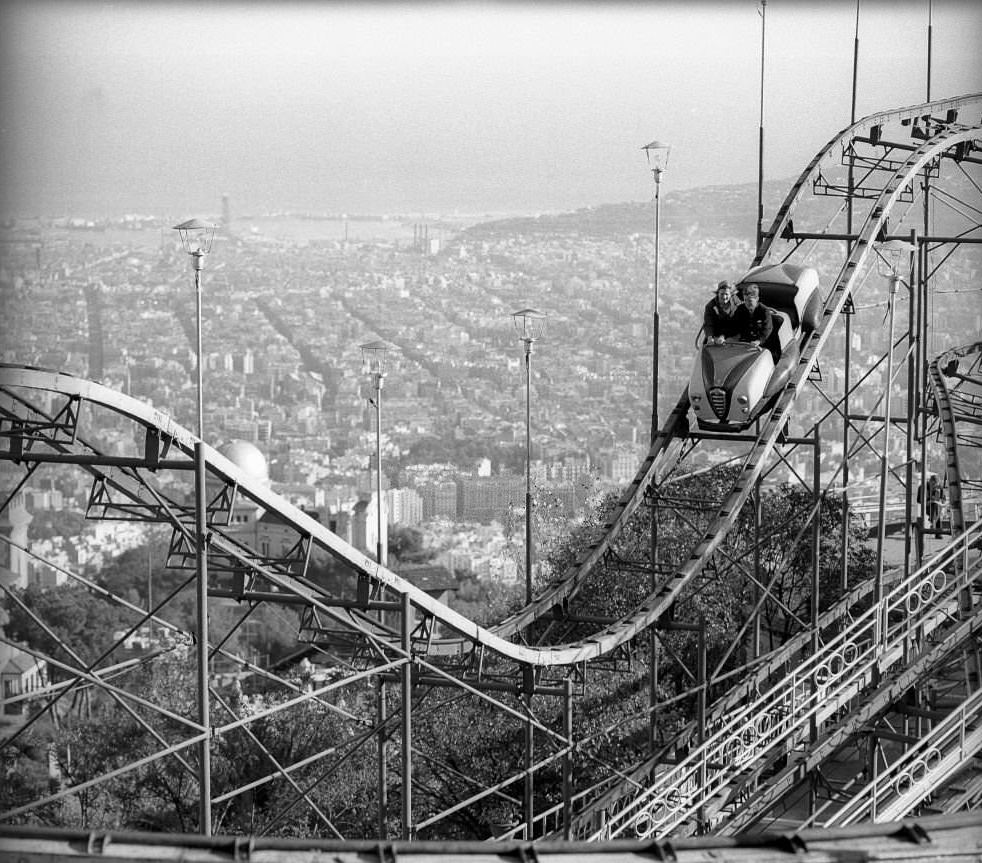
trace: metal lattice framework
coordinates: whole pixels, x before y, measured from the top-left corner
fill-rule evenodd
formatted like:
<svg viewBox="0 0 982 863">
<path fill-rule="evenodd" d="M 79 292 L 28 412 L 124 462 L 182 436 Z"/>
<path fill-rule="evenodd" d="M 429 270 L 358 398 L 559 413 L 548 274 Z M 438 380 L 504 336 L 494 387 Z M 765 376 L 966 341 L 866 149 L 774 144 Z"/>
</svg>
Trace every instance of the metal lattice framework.
<svg viewBox="0 0 982 863">
<path fill-rule="evenodd" d="M 982 567 L 977 516 L 981 346 L 937 344 L 935 297 L 943 270 L 964 279 L 960 253 L 980 243 L 982 97 L 974 95 L 875 114 L 845 129 L 822 149 L 793 186 L 751 264 L 789 262 L 815 265 L 827 286 L 820 325 L 804 342 L 797 367 L 770 412 L 745 434 L 720 437 L 689 430 L 687 394 L 681 394 L 633 480 L 565 572 L 518 612 L 494 626 L 481 627 L 340 539 L 160 411 L 97 383 L 42 368 L 0 365 L 0 456 L 23 473 L 1 501 L 6 510 L 38 470 L 81 469 L 91 478 L 87 518 L 158 523 L 170 531 L 168 566 L 192 570 L 195 562 L 194 453 L 200 445 L 206 472 L 208 592 L 236 614 L 208 639 L 210 657 L 267 681 L 281 695 L 261 705 L 230 696 L 213 678 L 208 693 L 215 719 L 204 726 L 160 691 L 152 698 L 129 681 L 150 663 L 186 663 L 196 631 L 180 631 L 167 612 L 194 576 L 145 609 L 65 569 L 65 574 L 132 614 L 132 628 L 93 662 L 62 642 L 57 654 L 30 647 L 60 678 L 31 697 L 43 706 L 0 747 L 15 750 L 35 724 L 63 709 L 68 697 L 96 690 L 132 718 L 142 733 L 140 756 L 1 813 L 2 820 L 21 820 L 166 763 L 193 786 L 200 775 L 195 752 L 202 744 L 241 747 L 259 765 L 246 783 L 219 776 L 198 793 L 208 808 L 228 807 L 261 789 L 277 789 L 278 813 L 262 830 L 274 833 L 298 806 L 306 807 L 311 832 L 347 839 L 346 828 L 318 802 L 317 790 L 372 747 L 378 749 L 376 795 L 350 804 L 375 815 L 379 837 L 438 837 L 458 815 L 495 805 L 511 813 L 492 827 L 498 836 L 660 837 L 698 830 L 725 833 L 779 821 L 810 825 L 904 816 L 931 799 L 950 811 L 971 806 L 982 788 L 971 776 L 958 793 L 944 792 L 951 778 L 970 769 L 978 748 L 979 666 L 975 636 L 982 614 L 974 598 Z M 433 750 L 418 729 L 463 721 L 466 700 L 513 730 L 522 758 L 503 764 L 494 782 L 461 773 L 450 754 Z M 333 662 L 329 679 L 312 680 L 246 659 L 226 646 L 257 610 L 268 605 L 294 610 L 300 655 L 319 655 Z M 824 501 L 841 493 L 843 526 L 865 513 L 877 541 L 876 576 L 852 583 L 849 532 L 841 528 L 839 589 L 833 601 L 820 601 L 821 517 Z M 287 764 L 263 741 L 269 726 L 306 712 L 343 728 L 335 745 Z M 707 647 L 707 599 L 714 583 L 739 577 L 753 593 L 734 639 Z M 648 709 L 595 725 L 585 722 L 597 680 L 620 681 L 626 693 L 650 689 Z M 113 650 L 148 622 L 171 634 L 166 648 L 137 661 L 115 662 Z M 946 476 L 951 518 L 925 531 L 929 503 L 917 495 L 935 462 Z M 801 510 L 781 526 L 760 523 L 766 489 L 783 483 L 797 490 Z M 133 453 L 105 452 L 88 433 L 98 415 L 128 427 Z M 782 592 L 781 579 L 799 557 L 811 570 L 806 612 Z M 235 508 L 243 502 L 274 515 L 276 527 L 261 536 L 236 529 Z M 909 241 L 913 252 L 893 270 L 890 294 L 878 270 L 893 239 Z M 597 614 L 597 593 L 615 583 L 633 600 L 615 614 Z M 731 480 L 717 493 L 695 491 L 708 466 L 729 463 Z M 900 557 L 886 560 L 891 518 L 899 525 Z M 778 619 L 786 630 L 766 649 L 761 632 Z M 684 549 L 667 542 L 669 526 L 690 540 Z M 623 753 L 614 760 L 599 743 L 613 740 Z M 322 578 L 313 562 L 327 560 L 332 578 Z M 851 353 L 856 335 L 866 343 L 862 359 Z M 547 800 L 535 792 L 546 783 L 559 791 Z M 4 536 L 11 551 L 31 552 Z"/>
</svg>

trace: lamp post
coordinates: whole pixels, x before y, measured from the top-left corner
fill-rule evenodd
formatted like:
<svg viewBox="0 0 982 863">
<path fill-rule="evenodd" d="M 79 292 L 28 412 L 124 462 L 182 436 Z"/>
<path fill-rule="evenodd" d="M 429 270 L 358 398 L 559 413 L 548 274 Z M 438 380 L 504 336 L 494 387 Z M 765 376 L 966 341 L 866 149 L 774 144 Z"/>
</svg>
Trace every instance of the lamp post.
<svg viewBox="0 0 982 863">
<path fill-rule="evenodd" d="M 666 171 L 671 148 L 669 144 L 656 140 L 642 147 L 654 181 L 653 264 L 653 336 L 652 359 L 652 399 L 650 433 L 650 445 L 654 445 L 659 428 L 658 398 L 659 394 L 660 312 L 659 296 L 660 242 L 660 185 L 662 172 Z M 657 700 L 656 695 L 658 687 L 658 652 L 656 631 L 653 627 L 649 633 L 649 748 L 652 753 L 655 749 L 655 712 Z M 657 556 L 658 537 L 657 508 L 653 503 L 651 513 L 650 546 L 651 584 L 653 592 L 657 586 Z"/>
<path fill-rule="evenodd" d="M 205 257 L 211 250 L 216 227 L 199 219 L 191 219 L 173 227 L 179 232 L 183 249 L 191 258 L 194 279 L 196 303 L 197 440 L 195 444 L 195 530 L 197 609 L 198 696 L 199 721 L 205 737 L 199 744 L 199 830 L 202 835 L 211 836 L 210 754 L 210 725 L 208 664 L 209 658 L 208 629 L 207 550 L 206 546 L 207 524 L 207 508 L 203 435 L 203 373 L 201 275 Z"/>
<path fill-rule="evenodd" d="M 386 343 L 381 341 L 374 341 L 360 345 L 364 369 L 371 378 L 374 394 L 369 400 L 376 410 L 376 466 L 377 530 L 376 561 L 383 566 L 387 565 L 386 547 L 383 541 L 383 509 L 381 467 L 381 393 L 385 372 L 388 347 Z"/>
<path fill-rule="evenodd" d="M 531 358 L 534 342 L 541 338 L 545 325 L 545 314 L 530 308 L 526 308 L 512 313 L 513 323 L 524 346 L 525 366 L 526 424 L 526 489 L 525 560 L 526 604 L 532 603 L 532 561 L 533 555 L 531 526 L 532 522 L 531 469 L 531 425 L 530 396 Z"/>
<path fill-rule="evenodd" d="M 532 530 L 531 457 L 531 358 L 534 342 L 541 338 L 545 328 L 546 315 L 534 309 L 526 308 L 512 313 L 513 324 L 524 346 L 525 368 L 526 483 L 525 504 L 525 564 L 526 604 L 531 604 L 533 594 L 532 585 L 532 563 L 533 557 Z M 526 840 L 531 840 L 533 836 L 534 813 L 533 758 L 534 736 L 532 721 L 532 702 L 534 691 L 534 674 L 531 666 L 523 666 L 523 696 L 527 712 L 527 717 L 524 728 L 524 755 L 525 775 L 523 785 L 523 804 Z"/>
<path fill-rule="evenodd" d="M 381 392 L 384 380 L 388 347 L 385 342 L 377 340 L 360 345 L 364 372 L 368 373 L 372 383 L 373 395 L 368 401 L 376 408 L 376 524 L 377 529 L 376 560 L 382 566 L 387 566 L 387 544 L 383 543 L 383 509 L 381 467 Z M 386 829 L 388 814 L 386 748 L 386 738 L 383 725 L 386 717 L 386 683 L 380 677 L 378 693 L 378 715 L 379 723 L 378 746 L 378 833 L 380 840 L 387 837 Z M 359 581 L 359 600 L 367 603 L 369 594 L 367 578 L 361 577 Z M 410 771 L 404 769 L 404 786 L 408 787 Z M 407 748 L 404 742 L 404 757 L 408 758 Z M 404 806 L 408 801 L 408 793 L 404 793 Z M 404 830 L 409 820 L 404 817 Z"/>
<path fill-rule="evenodd" d="M 659 376 L 659 346 L 660 328 L 659 305 L 659 254 L 660 210 L 660 189 L 661 175 L 667 168 L 671 145 L 656 140 L 642 147 L 654 180 L 654 187 L 653 268 L 653 350 L 651 440 L 653 444 L 659 427 L 658 406 Z"/>
</svg>

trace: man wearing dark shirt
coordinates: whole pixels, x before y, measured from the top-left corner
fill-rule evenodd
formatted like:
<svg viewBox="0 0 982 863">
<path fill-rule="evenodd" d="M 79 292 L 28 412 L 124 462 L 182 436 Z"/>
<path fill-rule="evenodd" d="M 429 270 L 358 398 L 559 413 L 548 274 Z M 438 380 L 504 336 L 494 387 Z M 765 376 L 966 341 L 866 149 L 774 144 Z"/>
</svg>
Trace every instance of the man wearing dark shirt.
<svg viewBox="0 0 982 863">
<path fill-rule="evenodd" d="M 718 283 L 715 297 L 705 306 L 703 325 L 707 342 L 711 344 L 721 344 L 728 338 L 735 337 L 738 333 L 735 321 L 735 315 L 739 305 L 733 295 L 733 286 L 729 281 L 723 280 Z"/>
<path fill-rule="evenodd" d="M 734 317 L 738 330 L 740 340 L 748 342 L 759 347 L 763 345 L 771 335 L 774 325 L 770 310 L 759 302 L 759 287 L 755 284 L 749 284 L 744 289 L 744 303 L 737 310 Z"/>
</svg>

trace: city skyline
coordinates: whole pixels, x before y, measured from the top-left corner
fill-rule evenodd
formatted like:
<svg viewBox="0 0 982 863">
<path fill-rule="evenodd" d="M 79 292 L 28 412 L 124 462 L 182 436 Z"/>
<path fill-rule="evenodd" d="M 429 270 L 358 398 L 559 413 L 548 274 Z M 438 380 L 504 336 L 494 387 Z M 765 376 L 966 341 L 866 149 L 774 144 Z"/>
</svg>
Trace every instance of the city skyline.
<svg viewBox="0 0 982 863">
<path fill-rule="evenodd" d="M 682 4 L 504 3 L 295 4 L 245 3 L 42 3 L 6 3 L 3 12 L 0 154 L 4 215 L 92 216 L 127 211 L 167 216 L 214 210 L 221 194 L 229 194 L 242 211 L 533 213 L 651 197 L 641 146 L 656 137 L 673 144 L 668 183 L 674 189 L 753 182 L 757 174 L 762 6 L 757 1 Z M 764 178 L 793 177 L 833 134 L 848 124 L 858 10 L 857 116 L 926 99 L 928 22 L 932 29 L 931 97 L 938 98 L 982 89 L 982 68 L 976 47 L 982 39 L 982 13 L 969 2 L 770 3 L 765 7 Z"/>
</svg>

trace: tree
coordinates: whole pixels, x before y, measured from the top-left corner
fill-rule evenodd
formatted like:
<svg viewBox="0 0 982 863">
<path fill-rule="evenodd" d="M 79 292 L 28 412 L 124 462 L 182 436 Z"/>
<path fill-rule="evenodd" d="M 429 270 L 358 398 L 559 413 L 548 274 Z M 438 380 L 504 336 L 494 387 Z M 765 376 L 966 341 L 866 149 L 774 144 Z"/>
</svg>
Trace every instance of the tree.
<svg viewBox="0 0 982 863">
<path fill-rule="evenodd" d="M 69 509 L 59 510 L 41 510 L 33 514 L 30 526 L 31 540 L 36 541 L 56 537 L 70 538 L 80 536 L 86 528 L 86 521 L 84 513 Z"/>
<path fill-rule="evenodd" d="M 768 486 L 761 497 L 762 516 L 757 555 L 760 570 L 755 574 L 754 500 L 750 501 L 703 571 L 685 586 L 667 616 L 678 623 L 705 623 L 709 669 L 724 673 L 741 667 L 750 659 L 748 631 L 759 584 L 770 589 L 759 610 L 766 636 L 764 650 L 776 648 L 809 625 L 812 591 L 811 519 L 815 504 L 810 490 L 797 485 Z M 587 637 L 606 620 L 615 620 L 636 609 L 653 590 L 650 563 L 650 508 L 641 507 L 625 527 L 609 555 L 598 564 L 569 601 L 569 620 L 541 620 L 530 630 L 541 643 L 564 643 Z M 665 485 L 658 490 L 658 580 L 667 579 L 684 564 L 738 478 L 738 468 L 721 467 Z M 693 689 L 698 650 L 697 632 L 660 630 L 659 639 L 662 645 L 659 675 L 660 697 L 669 698 Z M 839 598 L 842 501 L 838 495 L 822 495 L 818 512 L 821 528 L 819 609 L 825 610 Z M 595 540 L 617 498 L 609 494 L 550 551 L 551 571 L 565 573 L 586 546 Z M 859 520 L 850 520 L 849 567 L 853 584 L 872 574 L 874 557 L 865 528 Z M 666 734 L 693 715 L 694 699 L 677 702 L 671 711 L 657 711 L 656 718 Z M 631 646 L 639 665 L 632 679 L 646 687 L 648 653 L 645 641 Z M 615 722 L 616 707 L 599 699 L 596 723 Z M 606 684 L 603 674 L 591 676 L 586 692 L 589 699 L 596 683 Z M 713 688 L 714 696 L 724 692 L 729 683 Z M 632 676 L 625 673 L 622 684 L 629 685 Z"/>
<path fill-rule="evenodd" d="M 66 584 L 48 589 L 31 586 L 14 594 L 21 601 L 8 604 L 10 619 L 5 631 L 12 640 L 20 641 L 57 659 L 74 664 L 62 645 L 67 645 L 86 662 L 92 662 L 113 644 L 113 633 L 128 626 L 127 620 L 132 621 L 132 614 L 96 595 L 81 585 Z M 28 614 L 25 607 L 44 623 L 53 635 L 48 633 Z"/>
<path fill-rule="evenodd" d="M 246 789 L 215 807 L 215 827 L 222 832 L 299 836 L 373 837 L 376 830 L 377 732 L 373 728 L 379 689 L 360 680 L 330 696 L 348 719 L 315 700 L 268 712 L 296 694 L 270 682 L 223 690 L 211 705 L 215 727 L 255 714 L 257 720 L 216 735 L 211 743 L 214 787 Z M 755 547 L 753 505 L 748 505 L 704 571 L 685 587 L 671 610 L 677 622 L 706 621 L 710 668 L 737 669 L 749 658 L 741 631 L 750 618 L 755 580 L 770 587 L 760 613 L 773 647 L 807 626 L 812 596 L 811 519 L 815 504 L 808 488 L 773 485 L 760 496 L 762 531 Z M 415 686 L 413 712 L 414 817 L 418 821 L 452 808 L 423 838 L 487 839 L 499 823 L 521 819 L 521 781 L 516 781 L 470 805 L 455 808 L 460 801 L 522 773 L 524 700 L 516 690 L 493 695 L 514 713 L 465 690 Z M 580 788 L 632 768 L 646 752 L 649 695 L 647 639 L 638 638 L 623 653 L 587 666 L 574 712 L 575 772 Z M 91 715 L 60 709 L 58 728 L 39 730 L 8 758 L 19 778 L 3 791 L 2 800 L 35 799 L 43 794 L 45 747 L 51 745 L 62 781 L 72 786 L 160 752 L 161 745 L 132 714 L 106 694 L 93 689 Z M 190 771 L 173 755 L 148 760 L 139 767 L 71 796 L 68 803 L 32 814 L 32 819 L 98 828 L 140 827 L 192 832 L 198 827 L 194 747 L 181 750 Z M 548 616 L 525 630 L 525 637 L 543 644 L 574 641 L 636 608 L 651 591 L 649 508 L 641 508 L 614 543 L 614 553 L 598 564 L 570 599 L 570 618 Z M 686 559 L 736 479 L 733 469 L 717 469 L 659 488 L 658 533 L 659 579 L 674 572 Z M 85 658 L 94 658 L 104 643 L 94 634 L 107 627 L 95 607 L 119 610 L 79 587 L 25 593 L 25 603 L 40 612 L 67 643 L 85 642 Z M 113 681 L 178 716 L 196 716 L 195 670 L 185 651 L 178 649 Z M 537 513 L 556 540 L 541 544 L 546 572 L 565 573 L 602 527 L 617 499 L 612 494 L 600 499 L 572 526 L 561 507 L 543 499 Z M 657 730 L 666 740 L 693 715 L 691 670 L 696 658 L 696 636 L 690 632 L 664 632 L 659 698 L 690 694 L 656 713 Z M 508 587 L 465 579 L 454 605 L 469 617 L 489 625 L 524 602 L 524 584 Z M 817 507 L 822 531 L 819 608 L 826 608 L 838 595 L 841 500 L 828 494 Z M 270 652 L 296 643 L 295 615 L 266 604 L 254 613 Z M 561 800 L 561 761 L 558 757 L 535 773 L 536 812 Z M 855 583 L 872 569 L 873 556 L 861 526 L 850 522 L 850 573 Z M 352 590 L 352 573 L 332 560 L 312 562 L 310 577 L 325 589 Z M 535 720 L 563 735 L 563 698 L 535 695 Z M 389 731 L 390 820 L 397 818 L 400 760 L 399 735 Z M 511 683 L 522 679 L 519 667 L 487 655 L 480 666 L 483 678 Z M 188 729 L 170 717 L 135 708 L 168 742 L 186 738 Z M 12 630 L 53 652 L 59 647 L 21 612 L 12 616 Z M 289 773 L 333 826 L 327 825 L 276 770 L 273 760 L 288 766 L 310 759 Z M 212 617 L 216 634 L 230 629 L 242 610 L 224 605 Z M 558 741 L 536 731 L 536 759 L 557 752 Z M 239 651 L 260 641 L 244 629 L 226 645 Z M 394 728 L 401 704 L 395 687 L 389 687 L 387 713 Z M 406 530 L 397 541 L 407 556 L 417 553 L 416 536 Z M 298 669 L 296 681 L 301 690 L 309 684 Z"/>
<path fill-rule="evenodd" d="M 7 812 L 38 799 L 49 792 L 49 760 L 48 755 L 51 737 L 50 723 L 36 725 L 12 742 L 5 741 L 0 750 L 0 811 Z M 61 824 L 61 807 L 56 804 L 48 804 L 17 817 L 15 822 L 56 826 Z"/>
<path fill-rule="evenodd" d="M 433 554 L 424 547 L 424 537 L 421 531 L 409 526 L 395 525 L 389 531 L 388 551 L 391 557 L 402 563 L 423 563 L 432 559 Z"/>
<path fill-rule="evenodd" d="M 485 579 L 469 575 L 458 578 L 458 588 L 450 600 L 451 607 L 469 619 L 483 626 L 489 626 L 502 619 L 525 603 L 524 585 L 517 582 L 507 583 L 492 579 Z"/>
</svg>

